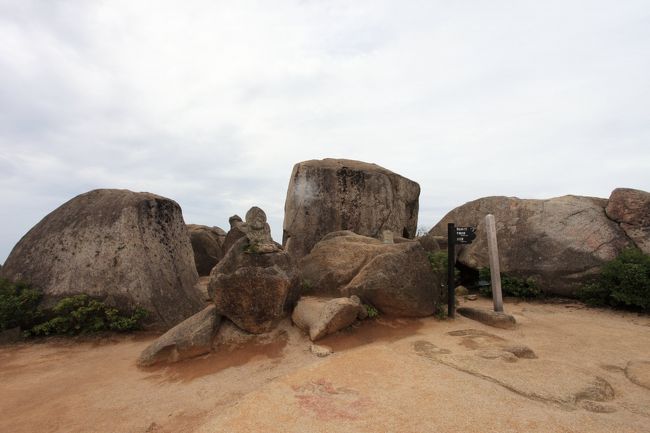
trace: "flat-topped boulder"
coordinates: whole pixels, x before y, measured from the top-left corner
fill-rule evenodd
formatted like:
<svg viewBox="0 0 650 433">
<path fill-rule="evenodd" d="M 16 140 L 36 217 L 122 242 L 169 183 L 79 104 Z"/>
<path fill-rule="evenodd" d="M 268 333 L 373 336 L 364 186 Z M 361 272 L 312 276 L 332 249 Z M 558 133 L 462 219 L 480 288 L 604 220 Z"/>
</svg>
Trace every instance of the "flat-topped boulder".
<svg viewBox="0 0 650 433">
<path fill-rule="evenodd" d="M 545 200 L 522 199 L 511 197 L 487 197 L 466 203 L 449 212 L 439 223 L 434 226 L 427 236 L 446 236 L 448 223 L 453 222 L 458 226 L 477 226 L 477 238 L 469 245 L 458 246 L 458 262 L 465 266 L 475 269 L 489 266 L 485 221 L 485 215 L 491 214 L 495 215 L 501 268 L 501 272 L 517 277 L 534 278 L 545 292 L 562 295 L 572 295 L 580 285 L 594 276 L 603 264 L 615 258 L 622 249 L 633 245 L 617 223 L 606 216 L 605 208 L 609 202 L 605 199 L 569 195 Z"/>
<path fill-rule="evenodd" d="M 287 193 L 285 208 L 283 244 L 287 252 L 298 259 L 308 254 L 316 243 L 320 241 L 327 233 L 343 230 L 350 230 L 362 235 L 372 237 L 380 237 L 383 231 L 388 230 L 405 238 L 413 238 L 416 233 L 420 188 L 417 183 L 377 165 L 358 161 L 339 159 L 326 159 L 300 162 L 294 166 Z"/>
<path fill-rule="evenodd" d="M 311 295 L 336 297 L 356 295 L 365 303 L 370 304 L 386 315 L 410 317 L 419 317 L 431 315 L 441 300 L 442 292 L 442 275 L 435 274 L 429 262 L 427 255 L 418 242 L 411 242 L 387 244 L 380 240 L 356 234 L 350 231 L 341 231 L 328 234 L 313 248 L 311 253 L 300 260 L 299 264 L 304 292 Z"/>
<path fill-rule="evenodd" d="M 139 306 L 150 311 L 149 320 L 163 328 L 169 328 L 200 310 L 204 305 L 195 286 L 198 278 L 188 231 L 184 222 L 180 206 L 172 200 L 150 193 L 140 193 L 124 190 L 102 189 L 79 195 L 50 213 L 27 233 L 14 248 L 2 268 L 1 276 L 10 280 L 24 281 L 43 292 L 45 304 L 66 296 L 85 294 L 127 311 Z"/>
</svg>

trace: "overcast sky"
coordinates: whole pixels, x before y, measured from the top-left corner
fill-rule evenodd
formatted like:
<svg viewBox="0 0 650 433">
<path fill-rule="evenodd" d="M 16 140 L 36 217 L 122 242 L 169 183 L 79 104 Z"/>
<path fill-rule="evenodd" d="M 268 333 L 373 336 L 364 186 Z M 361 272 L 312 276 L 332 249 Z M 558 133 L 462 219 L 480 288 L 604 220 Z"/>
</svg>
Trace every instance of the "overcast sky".
<svg viewBox="0 0 650 433">
<path fill-rule="evenodd" d="M 418 182 L 421 187 L 419 225 L 431 227 L 450 209 L 478 197 L 496 195 L 541 198 L 572 194 L 607 197 L 615 186 L 650 190 L 650 4 L 647 0 L 423 1 L 232 0 L 126 1 L 0 0 L 0 263 L 4 261 L 14 244 L 45 215 L 75 195 L 97 188 L 119 188 L 152 192 L 175 199 L 182 206 L 185 222 L 228 227 L 228 217 L 257 204 L 268 212 L 274 238 L 280 241 L 284 201 L 292 166 L 301 160 L 337 157 L 374 162 Z"/>
</svg>

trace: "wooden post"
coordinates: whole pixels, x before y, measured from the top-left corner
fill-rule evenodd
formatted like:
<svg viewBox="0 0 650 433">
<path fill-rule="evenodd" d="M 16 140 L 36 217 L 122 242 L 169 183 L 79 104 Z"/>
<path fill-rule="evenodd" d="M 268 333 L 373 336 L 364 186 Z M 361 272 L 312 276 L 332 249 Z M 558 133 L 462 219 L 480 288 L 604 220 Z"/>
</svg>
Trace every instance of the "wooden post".
<svg viewBox="0 0 650 433">
<path fill-rule="evenodd" d="M 448 223 L 448 238 L 447 242 L 448 246 L 448 278 L 447 282 L 448 296 L 448 318 L 455 318 L 455 274 L 454 270 L 455 266 L 455 253 L 456 231 L 454 223 Z"/>
<path fill-rule="evenodd" d="M 498 251 L 495 218 L 491 213 L 485 216 L 485 223 L 486 227 L 488 248 L 490 272 L 491 274 L 491 283 L 494 307 L 494 311 L 499 312 L 503 312 L 503 305 L 501 284 L 499 258 Z"/>
</svg>

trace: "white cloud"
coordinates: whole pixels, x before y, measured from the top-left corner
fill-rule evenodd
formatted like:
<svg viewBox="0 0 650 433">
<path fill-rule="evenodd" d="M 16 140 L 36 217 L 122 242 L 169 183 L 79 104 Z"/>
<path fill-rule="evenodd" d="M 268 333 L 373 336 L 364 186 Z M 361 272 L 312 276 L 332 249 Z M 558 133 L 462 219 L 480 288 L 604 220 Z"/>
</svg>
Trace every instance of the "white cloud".
<svg viewBox="0 0 650 433">
<path fill-rule="evenodd" d="M 618 185 L 650 190 L 650 6 L 644 1 L 454 2 L 428 1 L 256 1 L 218 2 L 203 0 L 144 2 L 120 0 L 111 2 L 0 0 L 0 196 L 3 200 L 0 260 L 4 259 L 15 242 L 45 214 L 75 195 L 100 186 L 152 191 L 179 201 L 187 221 L 227 227 L 227 218 L 234 213 L 244 214 L 251 205 L 259 205 L 268 212 L 275 238 L 280 240 L 284 198 L 293 163 L 310 158 L 341 157 L 375 162 L 421 183 L 420 223 L 431 227 L 448 209 L 485 194 L 545 197 L 570 193 L 606 196 Z"/>
</svg>

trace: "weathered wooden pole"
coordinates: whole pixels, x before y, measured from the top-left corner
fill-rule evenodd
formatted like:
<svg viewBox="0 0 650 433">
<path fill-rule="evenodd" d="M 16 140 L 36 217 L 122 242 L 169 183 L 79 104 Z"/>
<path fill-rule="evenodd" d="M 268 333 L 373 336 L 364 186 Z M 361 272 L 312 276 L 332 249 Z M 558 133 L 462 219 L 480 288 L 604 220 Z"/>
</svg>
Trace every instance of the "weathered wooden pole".
<svg viewBox="0 0 650 433">
<path fill-rule="evenodd" d="M 455 223 L 448 223 L 448 276 L 447 280 L 448 298 L 448 318 L 455 318 L 455 274 L 454 270 L 455 266 L 455 252 L 456 234 Z"/>
<path fill-rule="evenodd" d="M 503 312 L 503 305 L 501 284 L 499 258 L 498 251 L 495 218 L 491 213 L 485 216 L 485 223 L 486 227 L 488 248 L 490 272 L 491 276 L 491 284 L 493 297 L 494 309 L 497 312 Z"/>
</svg>

